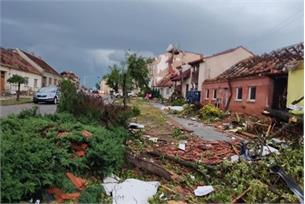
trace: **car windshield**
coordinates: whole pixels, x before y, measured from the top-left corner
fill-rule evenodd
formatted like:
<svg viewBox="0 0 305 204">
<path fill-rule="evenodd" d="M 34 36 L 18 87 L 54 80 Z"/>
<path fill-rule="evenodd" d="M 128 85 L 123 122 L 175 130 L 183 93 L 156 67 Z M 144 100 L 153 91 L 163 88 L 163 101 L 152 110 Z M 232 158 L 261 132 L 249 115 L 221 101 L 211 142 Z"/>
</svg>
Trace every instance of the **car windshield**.
<svg viewBox="0 0 305 204">
<path fill-rule="evenodd" d="M 57 88 L 55 87 L 42 87 L 44 88 L 40 88 L 38 92 L 43 93 L 49 93 L 56 92 Z"/>
</svg>

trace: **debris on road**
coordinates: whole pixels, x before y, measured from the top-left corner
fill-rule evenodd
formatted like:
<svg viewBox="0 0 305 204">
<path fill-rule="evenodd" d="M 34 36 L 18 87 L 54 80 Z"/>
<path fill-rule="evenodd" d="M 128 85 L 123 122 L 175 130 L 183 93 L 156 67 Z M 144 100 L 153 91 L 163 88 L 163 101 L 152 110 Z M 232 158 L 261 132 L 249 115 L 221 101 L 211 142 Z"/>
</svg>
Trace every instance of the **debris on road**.
<svg viewBox="0 0 305 204">
<path fill-rule="evenodd" d="M 197 196 L 204 196 L 214 191 L 214 188 L 211 186 L 199 186 L 194 190 L 194 194 Z"/>
</svg>

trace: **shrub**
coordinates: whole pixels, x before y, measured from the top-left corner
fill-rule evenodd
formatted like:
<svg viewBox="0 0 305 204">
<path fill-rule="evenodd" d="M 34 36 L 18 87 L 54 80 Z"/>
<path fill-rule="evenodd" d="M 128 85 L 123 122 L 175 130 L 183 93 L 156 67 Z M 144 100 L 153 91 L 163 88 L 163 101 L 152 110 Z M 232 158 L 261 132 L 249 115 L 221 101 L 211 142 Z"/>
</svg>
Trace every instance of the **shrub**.
<svg viewBox="0 0 305 204">
<path fill-rule="evenodd" d="M 102 97 L 98 96 L 92 95 L 87 94 L 81 91 L 77 93 L 74 85 L 69 81 L 65 80 L 60 83 L 61 97 L 60 102 L 58 106 L 58 112 L 67 112 L 72 114 L 76 117 L 83 122 L 90 123 L 98 123 L 104 126 L 109 127 L 126 126 L 127 120 L 131 117 L 138 114 L 139 110 L 135 108 L 131 109 L 125 109 L 120 105 L 109 104 L 105 104 Z"/>
<path fill-rule="evenodd" d="M 35 116 L 22 114 L 22 117 L 18 116 L 12 116 L 0 120 L 1 132 L 1 202 L 18 202 L 22 200 L 29 200 L 35 192 L 51 187 L 58 187 L 62 189 L 66 192 L 72 192 L 73 188 L 65 178 L 65 173 L 69 171 L 77 175 L 104 176 L 118 169 L 123 162 L 124 154 L 124 143 L 128 135 L 125 129 L 119 128 L 109 130 L 99 126 L 87 125 L 77 121 L 71 114 L 65 113 L 58 113 L 54 115 L 44 116 L 39 115 Z M 84 157 L 76 157 L 71 147 L 71 143 L 82 143 L 84 142 L 88 143 L 88 148 Z M 80 132 L 84 130 L 90 131 L 93 136 L 89 139 L 85 139 Z M 68 134 L 63 137 L 57 137 L 58 132 L 67 132 Z"/>
<path fill-rule="evenodd" d="M 200 105 L 188 104 L 186 105 L 184 105 L 183 111 L 182 111 L 178 114 L 181 116 L 197 116 L 200 112 L 199 113 L 200 107 Z"/>
<path fill-rule="evenodd" d="M 183 98 L 176 98 L 178 99 L 174 99 L 170 101 L 170 104 L 173 106 L 181 106 L 187 103 L 186 102 Z"/>
<path fill-rule="evenodd" d="M 204 120 L 214 120 L 218 118 L 222 118 L 224 116 L 224 112 L 218 108 L 216 107 L 212 104 L 208 104 L 204 106 L 200 109 L 200 118 Z"/>
<path fill-rule="evenodd" d="M 77 94 L 77 90 L 75 86 L 71 81 L 67 80 L 62 80 L 59 85 L 61 94 L 60 97 L 59 103 L 57 109 L 59 112 L 63 112 L 65 111 L 71 113 L 73 113 L 75 109 L 75 105 L 77 101 L 78 97 Z"/>
</svg>

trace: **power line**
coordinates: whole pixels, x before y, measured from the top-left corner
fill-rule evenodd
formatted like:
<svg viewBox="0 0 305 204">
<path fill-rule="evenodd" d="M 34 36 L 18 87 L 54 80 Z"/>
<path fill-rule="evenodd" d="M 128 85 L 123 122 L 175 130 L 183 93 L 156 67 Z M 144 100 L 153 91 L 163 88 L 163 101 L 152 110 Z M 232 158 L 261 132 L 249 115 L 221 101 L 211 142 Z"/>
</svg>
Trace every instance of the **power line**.
<svg viewBox="0 0 305 204">
<path fill-rule="evenodd" d="M 271 35 L 277 31 L 281 30 L 282 29 L 286 26 L 290 24 L 294 21 L 295 21 L 299 14 L 303 14 L 303 10 L 300 10 L 298 11 L 292 15 L 285 19 L 281 22 L 273 27 L 267 31 L 263 33 L 254 39 L 250 41 L 247 43 L 246 44 L 256 43 L 259 40 L 267 35 L 270 36 L 271 33 Z"/>
</svg>

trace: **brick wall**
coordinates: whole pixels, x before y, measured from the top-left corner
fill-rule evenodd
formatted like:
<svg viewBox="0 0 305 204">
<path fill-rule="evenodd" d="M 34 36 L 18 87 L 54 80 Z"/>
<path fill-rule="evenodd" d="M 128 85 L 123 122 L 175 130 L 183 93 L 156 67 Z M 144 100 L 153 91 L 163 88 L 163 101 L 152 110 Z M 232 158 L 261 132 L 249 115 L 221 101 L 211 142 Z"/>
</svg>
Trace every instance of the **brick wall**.
<svg viewBox="0 0 305 204">
<path fill-rule="evenodd" d="M 231 81 L 232 87 L 232 94 L 231 101 L 229 106 L 229 110 L 236 112 L 247 113 L 249 114 L 260 115 L 264 108 L 270 107 L 272 103 L 273 87 L 273 83 L 271 78 L 263 76 L 265 77 L 247 78 L 239 79 Z M 216 104 L 216 100 L 218 103 L 220 108 L 224 110 L 227 100 L 228 102 L 229 94 L 230 96 L 228 82 L 225 81 L 221 82 L 208 82 L 203 83 L 201 95 L 201 103 L 204 104 L 211 103 Z M 255 100 L 249 101 L 249 87 L 256 87 L 256 96 Z M 236 88 L 242 88 L 242 99 L 240 100 L 236 99 L 237 92 Z M 217 100 L 213 98 L 213 91 L 215 88 L 217 91 Z M 206 94 L 207 88 L 209 91 L 209 96 L 210 97 L 206 98 Z"/>
</svg>

